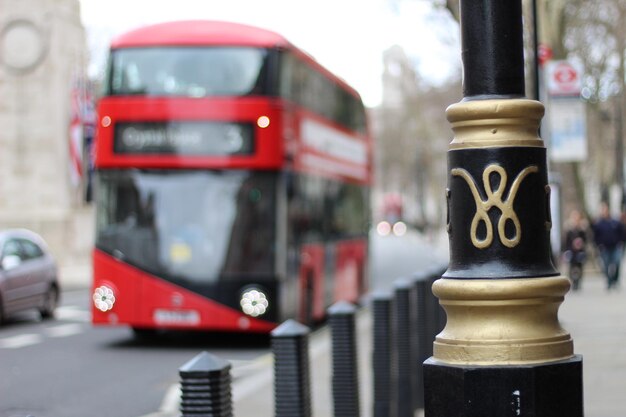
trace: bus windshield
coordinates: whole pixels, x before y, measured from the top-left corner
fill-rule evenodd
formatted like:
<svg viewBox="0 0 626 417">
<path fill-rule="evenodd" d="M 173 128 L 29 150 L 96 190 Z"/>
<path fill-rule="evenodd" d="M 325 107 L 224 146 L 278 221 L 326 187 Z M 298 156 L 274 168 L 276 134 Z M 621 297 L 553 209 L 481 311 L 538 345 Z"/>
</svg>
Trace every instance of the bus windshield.
<svg viewBox="0 0 626 417">
<path fill-rule="evenodd" d="M 138 95 L 161 96 L 202 97 L 213 96 L 239 96 L 265 93 L 266 85 L 267 50 L 259 48 L 241 47 L 152 47 L 148 48 L 128 48 L 111 51 L 109 77 L 107 84 L 107 95 Z"/>
<path fill-rule="evenodd" d="M 174 282 L 204 284 L 245 275 L 270 275 L 274 269 L 275 213 L 275 190 L 276 174 L 270 173 L 239 171 L 126 171 L 101 171 L 98 178 L 96 246 L 115 257 L 163 278 Z"/>
</svg>

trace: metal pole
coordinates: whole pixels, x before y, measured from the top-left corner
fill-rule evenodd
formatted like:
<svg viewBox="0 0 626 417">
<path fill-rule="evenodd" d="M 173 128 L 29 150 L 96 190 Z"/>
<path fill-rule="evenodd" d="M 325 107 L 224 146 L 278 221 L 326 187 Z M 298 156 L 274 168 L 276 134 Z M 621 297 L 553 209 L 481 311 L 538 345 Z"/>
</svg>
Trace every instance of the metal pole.
<svg viewBox="0 0 626 417">
<path fill-rule="evenodd" d="M 533 99 L 539 101 L 540 99 L 540 90 L 539 61 L 539 32 L 538 16 L 537 5 L 537 0 L 532 0 L 531 3 L 532 14 L 533 40 Z"/>
<path fill-rule="evenodd" d="M 442 278 L 434 283 L 433 290 L 447 314 L 446 328 L 436 336 L 432 358 L 425 362 L 425 416 L 434 417 L 582 417 L 582 358 L 574 355 L 572 338 L 559 324 L 558 309 L 570 287 L 569 280 L 555 269 L 550 256 L 550 215 L 545 146 L 537 132 L 545 109 L 540 102 L 524 99 L 524 80 L 521 0 L 461 0 L 461 25 L 464 68 L 464 100 L 448 108 L 446 113 L 455 135 L 448 153 L 448 228 L 450 248 L 450 264 Z"/>
</svg>

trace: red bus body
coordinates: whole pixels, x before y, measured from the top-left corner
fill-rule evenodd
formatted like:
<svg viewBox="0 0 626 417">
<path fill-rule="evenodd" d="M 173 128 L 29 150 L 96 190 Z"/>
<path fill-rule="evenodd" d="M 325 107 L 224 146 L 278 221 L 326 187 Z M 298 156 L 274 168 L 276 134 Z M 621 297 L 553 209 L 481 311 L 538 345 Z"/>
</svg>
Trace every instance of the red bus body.
<svg viewBox="0 0 626 417">
<path fill-rule="evenodd" d="M 127 325 L 139 330 L 166 329 L 267 332 L 289 317 L 308 322 L 322 319 L 328 306 L 339 299 L 356 303 L 367 288 L 369 186 L 371 179 L 371 142 L 364 119 L 359 130 L 348 126 L 355 119 L 345 111 L 335 120 L 283 95 L 278 87 L 286 75 L 286 64 L 305 65 L 308 73 L 323 77 L 327 92 L 330 85 L 353 108 L 363 111 L 358 94 L 281 36 L 261 29 L 223 22 L 195 21 L 155 25 L 124 34 L 111 44 L 112 57 L 118 51 L 168 53 L 172 47 L 187 55 L 202 48 L 233 48 L 235 57 L 241 47 L 251 57 L 258 48 L 264 57 L 262 75 L 269 80 L 263 92 L 229 96 L 202 94 L 196 85 L 190 94 L 152 94 L 115 92 L 114 84 L 124 85 L 122 75 L 115 81 L 115 64 L 132 76 L 135 67 L 130 57 L 127 64 L 112 61 L 108 93 L 99 101 L 95 164 L 98 180 L 96 191 L 98 229 L 93 258 L 93 323 L 97 325 Z M 195 211 L 184 202 L 206 192 L 198 207 L 203 223 L 187 232 L 188 241 L 208 240 L 200 244 L 176 240 L 174 229 Z M 148 203 L 157 205 L 145 214 L 125 224 L 121 215 Z M 229 151 L 218 141 L 208 145 L 200 143 L 211 135 L 234 143 Z M 180 216 L 176 203 L 167 195 L 180 192 Z M 211 243 L 210 235 L 217 230 L 226 238 Z M 212 219 L 214 209 L 217 217 L 228 211 L 224 221 Z M 203 271 L 203 260 L 216 263 Z M 163 82 L 174 90 L 178 82 Z M 353 209 L 361 213 L 354 221 Z M 185 178 L 198 184 L 194 189 Z M 336 198 L 341 207 L 331 205 Z M 184 275 L 192 270 L 193 279 Z"/>
</svg>

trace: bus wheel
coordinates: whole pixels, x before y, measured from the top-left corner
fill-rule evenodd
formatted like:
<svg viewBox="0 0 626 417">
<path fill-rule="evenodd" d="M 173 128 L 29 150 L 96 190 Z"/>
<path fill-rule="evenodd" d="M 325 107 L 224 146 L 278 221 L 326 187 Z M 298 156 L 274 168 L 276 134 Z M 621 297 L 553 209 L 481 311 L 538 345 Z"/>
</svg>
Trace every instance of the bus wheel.
<svg viewBox="0 0 626 417">
<path fill-rule="evenodd" d="M 0 299 L 0 325 L 2 325 L 4 323 L 5 319 L 4 309 L 1 297 Z"/>
</svg>

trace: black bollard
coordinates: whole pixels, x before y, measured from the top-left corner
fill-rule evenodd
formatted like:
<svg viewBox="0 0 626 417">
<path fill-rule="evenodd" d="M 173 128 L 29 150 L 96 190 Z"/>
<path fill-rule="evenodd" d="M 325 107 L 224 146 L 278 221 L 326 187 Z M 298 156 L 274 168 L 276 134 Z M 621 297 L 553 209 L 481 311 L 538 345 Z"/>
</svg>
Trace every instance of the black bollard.
<svg viewBox="0 0 626 417">
<path fill-rule="evenodd" d="M 311 417 L 311 400 L 308 344 L 309 328 L 293 320 L 288 320 L 272 331 L 272 350 L 274 357 L 274 383 L 275 417 Z"/>
<path fill-rule="evenodd" d="M 415 395 L 415 380 L 416 356 L 414 353 L 416 349 L 416 335 L 414 331 L 413 316 L 411 294 L 412 285 L 410 281 L 406 279 L 399 279 L 394 282 L 394 328 L 395 368 L 397 369 L 396 392 L 394 400 L 395 404 L 397 417 L 412 417 L 416 406 Z"/>
<path fill-rule="evenodd" d="M 424 409 L 423 362 L 432 355 L 432 346 L 434 339 L 430 334 L 428 324 L 429 318 L 427 297 L 432 297 L 430 276 L 426 273 L 422 272 L 414 276 L 414 300 L 415 310 L 414 331 L 416 336 L 415 359 L 415 407 L 419 409 Z"/>
<path fill-rule="evenodd" d="M 569 280 L 559 274 L 552 263 L 550 245 L 550 198 L 545 145 L 537 133 L 544 110 L 541 103 L 524 98 L 524 79 L 521 0 L 460 0 L 465 99 L 447 109 L 446 113 L 455 135 L 448 153 L 448 229 L 450 249 L 450 264 L 442 278 L 433 283 L 433 290 L 447 314 L 446 326 L 436 337 L 433 354 L 424 367 L 426 417 L 582 417 L 582 358 L 574 355 L 572 338 L 559 324 L 558 309 L 569 288 Z"/>
<path fill-rule="evenodd" d="M 428 285 L 428 289 L 425 298 L 425 307 L 427 316 L 426 321 L 426 332 L 428 340 L 427 347 L 427 354 L 429 358 L 433 353 L 433 343 L 437 334 L 439 333 L 439 323 L 438 318 L 439 304 L 437 299 L 432 292 L 432 284 L 436 279 L 430 272 L 426 279 Z"/>
<path fill-rule="evenodd" d="M 387 292 L 375 292 L 372 296 L 373 336 L 373 349 L 372 354 L 373 376 L 373 417 L 395 417 L 395 407 L 392 406 L 392 397 L 395 390 L 395 378 L 396 371 L 393 365 L 392 348 L 392 341 L 393 337 L 392 326 L 392 295 Z"/>
<path fill-rule="evenodd" d="M 355 316 L 357 311 L 355 305 L 342 301 L 335 304 L 328 309 L 332 343 L 332 388 L 334 412 L 334 417 L 360 417 L 360 401 L 358 375 L 358 362 L 356 342 Z"/>
<path fill-rule="evenodd" d="M 182 394 L 180 410 L 183 417 L 233 417 L 232 407 L 230 363 L 206 352 L 202 352 L 185 364 L 179 370 Z"/>
</svg>

